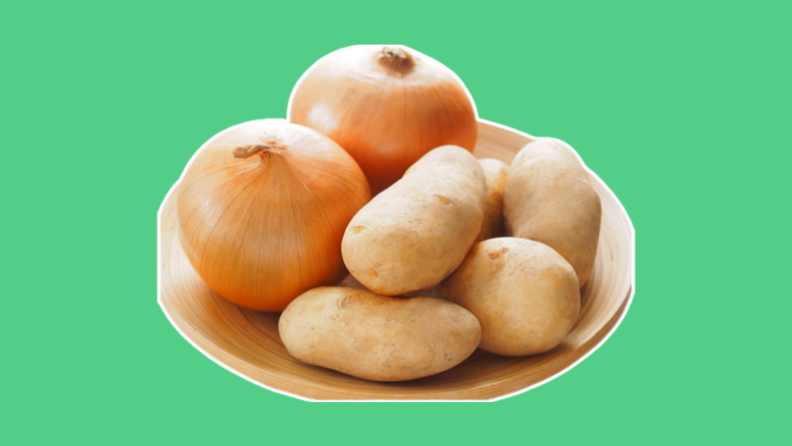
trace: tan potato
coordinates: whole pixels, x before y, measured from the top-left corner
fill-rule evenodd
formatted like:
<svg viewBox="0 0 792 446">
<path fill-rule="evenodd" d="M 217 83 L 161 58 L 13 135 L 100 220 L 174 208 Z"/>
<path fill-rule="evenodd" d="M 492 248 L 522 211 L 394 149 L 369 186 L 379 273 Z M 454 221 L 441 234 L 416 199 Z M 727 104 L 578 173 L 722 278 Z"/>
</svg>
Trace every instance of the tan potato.
<svg viewBox="0 0 792 446">
<path fill-rule="evenodd" d="M 345 264 L 353 276 L 370 290 L 382 295 L 398 295 L 432 287 L 449 275 L 462 261 L 478 235 L 483 221 L 486 198 L 486 182 L 478 161 L 467 150 L 454 146 L 443 146 L 429 152 L 407 170 L 403 178 L 374 198 L 358 212 L 348 225 L 342 241 L 342 253 Z"/>
<path fill-rule="evenodd" d="M 481 349 L 504 356 L 519 356 L 536 354 L 548 351 L 557 346 L 571 330 L 578 316 L 580 305 L 580 295 L 577 277 L 571 265 L 553 249 L 543 244 L 525 239 L 505 237 L 486 240 L 475 245 L 460 267 L 441 284 L 441 295 L 467 309 L 476 316 L 482 327 Z"/>
<path fill-rule="evenodd" d="M 601 205 L 599 197 L 588 181 L 588 176 L 583 166 L 571 148 L 561 141 L 550 138 L 540 138 L 525 146 L 517 155 L 510 166 L 504 198 L 504 216 L 507 235 L 541 242 L 553 248 L 567 260 L 574 268 L 581 286 L 587 282 L 594 264 L 599 237 L 601 217 Z"/>
<path fill-rule="evenodd" d="M 505 189 L 509 166 L 505 163 L 499 160 L 492 158 L 478 159 L 485 177 L 486 185 L 486 200 L 484 220 L 476 242 L 496 237 L 502 237 L 505 233 L 503 218 L 503 197 Z M 441 298 L 445 298 L 444 294 L 444 290 L 440 285 L 423 290 L 407 293 L 404 296 L 424 296 Z"/>
<path fill-rule="evenodd" d="M 415 379 L 439 373 L 457 365 L 474 352 L 481 338 L 481 329 L 478 321 L 470 312 L 451 302 L 428 297 L 400 298 L 381 296 L 365 290 L 339 287 L 322 287 L 308 291 L 289 304 L 279 319 L 279 331 L 281 339 L 291 355 L 303 362 L 328 368 L 361 378 L 376 381 L 399 381 Z"/>
<path fill-rule="evenodd" d="M 501 236 L 505 233 L 503 225 L 503 198 L 505 190 L 509 166 L 500 160 L 489 158 L 479 160 L 486 180 L 486 203 L 484 220 L 479 234 L 476 241 L 480 241 L 495 237 Z"/>
</svg>

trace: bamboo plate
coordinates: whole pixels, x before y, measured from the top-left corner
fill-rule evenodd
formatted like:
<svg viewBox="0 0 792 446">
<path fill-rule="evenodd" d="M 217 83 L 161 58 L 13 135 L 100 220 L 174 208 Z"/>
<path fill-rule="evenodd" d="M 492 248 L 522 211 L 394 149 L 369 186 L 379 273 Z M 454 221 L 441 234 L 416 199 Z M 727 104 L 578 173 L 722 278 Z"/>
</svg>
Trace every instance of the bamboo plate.
<svg viewBox="0 0 792 446">
<path fill-rule="evenodd" d="M 625 314 L 633 295 L 634 267 L 634 231 L 628 216 L 616 197 L 594 173 L 589 171 L 593 185 L 601 197 L 603 211 L 600 239 L 595 265 L 589 281 L 581 291 L 582 302 L 579 320 L 562 344 L 550 352 L 530 357 L 509 358 L 478 351 L 460 365 L 438 375 L 402 383 L 379 383 L 362 380 L 329 370 L 301 363 L 289 355 L 280 341 L 277 328 L 279 314 L 256 312 L 239 307 L 222 298 L 205 285 L 192 268 L 181 248 L 177 233 L 175 185 L 160 208 L 159 303 L 174 327 L 193 345 L 214 361 L 240 376 L 269 389 L 292 396 L 315 400 L 493 400 L 525 391 L 564 373 L 594 351 L 615 329 Z M 481 158 L 490 157 L 509 162 L 520 148 L 531 141 L 531 137 L 515 130 L 481 120 L 475 155 Z"/>
</svg>

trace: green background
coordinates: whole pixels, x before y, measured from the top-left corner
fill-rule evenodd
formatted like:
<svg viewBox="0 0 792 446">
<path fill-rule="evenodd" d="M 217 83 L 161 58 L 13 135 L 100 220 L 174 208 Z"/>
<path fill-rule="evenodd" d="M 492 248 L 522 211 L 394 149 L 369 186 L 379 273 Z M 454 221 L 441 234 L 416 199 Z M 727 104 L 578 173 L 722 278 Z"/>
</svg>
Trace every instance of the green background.
<svg viewBox="0 0 792 446">
<path fill-rule="evenodd" d="M 654 444 L 714 442 L 779 444 L 790 440 L 789 327 L 790 163 L 790 8 L 786 2 L 448 2 L 442 5 L 425 1 L 386 3 L 227 2 L 214 6 L 193 3 L 149 2 L 4 3 L 0 6 L 2 145 L 2 379 L 0 444 L 174 444 L 283 443 L 444 444 L 503 443 Z M 442 61 L 464 80 L 475 99 L 481 117 L 539 136 L 552 136 L 568 141 L 623 202 L 637 232 L 637 289 L 631 309 L 617 331 L 598 351 L 562 377 L 521 395 L 494 403 L 317 404 L 300 401 L 253 385 L 208 360 L 177 333 L 157 306 L 156 212 L 196 148 L 220 130 L 250 119 L 285 116 L 290 90 L 304 70 L 327 52 L 358 43 L 402 43 Z"/>
</svg>

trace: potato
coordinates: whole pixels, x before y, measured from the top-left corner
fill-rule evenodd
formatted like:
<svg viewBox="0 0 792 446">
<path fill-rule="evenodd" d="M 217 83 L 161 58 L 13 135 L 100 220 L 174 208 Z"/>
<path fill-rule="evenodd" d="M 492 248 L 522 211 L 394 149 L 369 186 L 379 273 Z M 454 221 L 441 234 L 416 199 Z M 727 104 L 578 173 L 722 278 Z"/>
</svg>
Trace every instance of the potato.
<svg viewBox="0 0 792 446">
<path fill-rule="evenodd" d="M 415 379 L 439 373 L 459 364 L 475 350 L 481 338 L 481 329 L 478 321 L 470 312 L 451 302 L 428 297 L 400 298 L 381 296 L 365 290 L 340 287 L 321 287 L 306 292 L 290 303 L 281 316 L 279 322 L 280 337 L 290 354 L 301 361 L 372 381 L 399 381 Z"/>
<path fill-rule="evenodd" d="M 519 356 L 537 354 L 551 350 L 559 344 L 573 327 L 580 309 L 580 295 L 577 277 L 571 265 L 553 249 L 541 243 L 519 238 L 504 237 L 486 240 L 475 245 L 460 267 L 444 281 L 440 288 L 445 298 L 462 306 L 474 314 L 481 324 L 482 332 L 481 349 L 504 356 Z"/>
<path fill-rule="evenodd" d="M 486 200 L 486 184 L 484 175 L 478 162 L 467 150 L 454 146 L 443 146 L 429 152 L 407 170 L 403 178 L 374 198 L 355 215 L 346 229 L 342 242 L 342 253 L 344 261 L 351 274 L 370 290 L 383 295 L 400 295 L 434 286 L 450 274 L 462 261 L 477 237 L 482 225 Z"/>
<path fill-rule="evenodd" d="M 561 141 L 550 138 L 541 138 L 530 143 L 520 150 L 510 166 L 504 198 L 504 216 L 507 235 L 541 242 L 553 248 L 567 260 L 574 268 L 581 286 L 587 282 L 594 264 L 599 236 L 601 216 L 601 205 L 599 197 L 588 181 L 588 175 L 578 158 L 570 147 Z"/>
<path fill-rule="evenodd" d="M 503 199 L 509 166 L 505 163 L 496 159 L 488 158 L 479 160 L 483 172 L 486 180 L 486 203 L 484 220 L 477 241 L 481 241 L 491 238 L 500 236 L 504 234 L 503 221 Z"/>
</svg>

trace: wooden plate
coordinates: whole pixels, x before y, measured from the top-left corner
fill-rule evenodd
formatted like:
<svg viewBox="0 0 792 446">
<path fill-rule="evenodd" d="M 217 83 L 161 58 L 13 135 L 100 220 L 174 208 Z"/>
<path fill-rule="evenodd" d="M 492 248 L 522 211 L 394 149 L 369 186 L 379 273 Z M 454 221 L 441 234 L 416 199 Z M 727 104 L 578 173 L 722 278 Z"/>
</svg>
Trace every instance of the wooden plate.
<svg viewBox="0 0 792 446">
<path fill-rule="evenodd" d="M 239 307 L 220 297 L 201 281 L 184 255 L 178 239 L 175 206 L 175 185 L 160 208 L 159 303 L 173 325 L 188 341 L 214 361 L 246 379 L 269 389 L 289 395 L 311 400 L 492 400 L 522 392 L 562 374 L 595 350 L 614 330 L 625 314 L 633 294 L 634 268 L 634 231 L 628 216 L 616 197 L 594 173 L 590 172 L 593 185 L 601 197 L 603 209 L 600 242 L 591 278 L 582 291 L 582 306 L 578 322 L 562 344 L 550 352 L 532 357 L 509 358 L 478 351 L 457 367 L 435 376 L 401 383 L 379 383 L 366 381 L 329 370 L 301 363 L 289 355 L 280 341 L 277 328 L 279 314 L 256 312 Z M 508 162 L 532 137 L 500 125 L 481 121 L 475 155 L 480 158 L 492 157 Z"/>
</svg>

